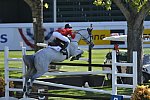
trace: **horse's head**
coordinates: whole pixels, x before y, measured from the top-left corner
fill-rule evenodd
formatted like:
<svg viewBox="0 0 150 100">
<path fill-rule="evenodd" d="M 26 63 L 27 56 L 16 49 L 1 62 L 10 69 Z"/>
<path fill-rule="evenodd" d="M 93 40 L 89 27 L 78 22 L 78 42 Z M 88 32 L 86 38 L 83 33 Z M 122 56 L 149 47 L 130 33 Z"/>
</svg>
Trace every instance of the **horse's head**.
<svg viewBox="0 0 150 100">
<path fill-rule="evenodd" d="M 81 39 L 83 40 L 93 48 L 94 46 L 94 44 L 92 40 L 92 34 L 87 31 L 89 30 L 85 29 L 79 29 L 81 30 L 76 30 L 76 36 L 74 40 L 73 38 L 73 41 L 76 40 L 74 41 L 79 42 L 80 38 Z"/>
</svg>

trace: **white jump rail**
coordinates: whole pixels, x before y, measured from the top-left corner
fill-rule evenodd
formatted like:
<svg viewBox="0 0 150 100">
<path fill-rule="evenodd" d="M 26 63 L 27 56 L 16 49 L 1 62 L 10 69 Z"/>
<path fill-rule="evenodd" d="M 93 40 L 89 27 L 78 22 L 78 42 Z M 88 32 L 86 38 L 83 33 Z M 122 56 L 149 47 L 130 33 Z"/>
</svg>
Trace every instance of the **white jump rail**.
<svg viewBox="0 0 150 100">
<path fill-rule="evenodd" d="M 19 81 L 23 82 L 24 85 L 25 82 L 25 78 L 20 79 L 12 78 L 9 77 L 9 71 L 18 71 L 22 72 L 22 75 L 26 74 L 25 73 L 25 69 L 26 71 L 25 66 L 25 65 L 22 58 L 9 58 L 9 48 L 6 46 L 5 45 L 4 52 L 4 61 L 5 75 L 5 85 L 6 83 L 5 88 L 5 99 L 8 100 L 9 100 L 9 91 L 23 91 L 23 89 L 15 88 L 10 88 L 9 86 L 9 82 L 12 81 Z M 11 68 L 9 67 L 9 63 L 8 62 L 10 61 L 17 61 L 22 62 L 22 68 Z M 22 55 L 25 55 L 26 53 L 26 48 L 24 47 L 22 47 Z"/>
<path fill-rule="evenodd" d="M 62 75 L 71 75 L 69 76 L 74 75 L 90 75 L 88 74 L 92 75 L 103 74 L 101 73 L 106 74 L 110 74 L 112 72 L 110 71 L 89 71 L 83 72 L 84 71 L 80 72 L 48 72 L 44 74 L 44 76 L 48 76 L 53 75 L 57 76 Z"/>
<path fill-rule="evenodd" d="M 38 81 L 36 80 L 33 82 L 38 84 L 52 86 L 66 88 L 70 88 L 80 90 L 94 92 L 105 93 L 115 95 L 117 95 L 117 87 L 132 88 L 133 88 L 133 92 L 137 84 L 137 53 L 135 52 L 133 52 L 133 63 L 120 63 L 116 62 L 116 53 L 114 50 L 112 53 L 112 71 L 101 71 L 91 72 L 93 71 L 85 72 L 55 72 L 51 72 L 44 74 L 47 75 L 77 75 L 94 74 L 101 74 L 112 73 L 112 91 L 96 89 L 89 88 L 85 88 L 74 86 L 67 85 L 54 83 L 48 82 Z M 23 81 L 23 85 L 25 81 L 24 77 L 23 79 L 17 79 L 9 78 L 9 71 L 15 70 L 19 71 L 21 69 L 13 68 L 9 68 L 8 61 L 22 61 L 22 70 L 23 74 L 24 74 L 26 70 L 25 68 L 26 68 L 24 64 L 22 59 L 14 58 L 8 58 L 9 51 L 8 47 L 5 47 L 5 84 L 6 82 L 5 91 L 5 97 L 8 98 L 9 98 L 9 91 L 23 91 L 23 89 L 21 89 L 9 88 L 9 81 Z M 133 85 L 123 84 L 117 84 L 117 76 L 126 77 L 132 77 L 133 79 Z M 117 66 L 128 66 L 133 67 L 133 74 L 119 73 L 117 73 Z M 22 54 L 25 55 L 26 53 L 26 49 L 24 48 L 22 48 Z M 129 98 L 132 96 L 123 95 L 124 98 Z M 24 97 L 25 99 L 25 96 Z"/>
<path fill-rule="evenodd" d="M 59 87 L 66 88 L 70 88 L 80 90 L 95 92 L 104 93 L 115 95 L 119 95 L 117 93 L 117 87 L 130 88 L 132 88 L 134 92 L 135 87 L 136 89 L 137 83 L 137 52 L 134 51 L 133 54 L 133 63 L 122 63 L 116 62 L 116 52 L 114 49 L 112 52 L 112 70 L 111 72 L 109 71 L 101 71 L 91 72 L 93 71 L 85 72 L 65 72 L 53 73 L 49 72 L 51 73 L 47 73 L 44 75 L 72 75 L 87 74 L 103 74 L 110 73 L 112 74 L 112 91 L 100 90 L 96 89 L 86 88 L 85 89 L 80 87 L 73 86 L 60 84 L 48 82 L 45 83 L 45 82 L 35 80 L 37 81 L 34 82 L 40 84 L 45 85 Z M 117 76 L 122 77 L 129 77 L 133 78 L 133 85 L 125 84 L 118 84 L 117 81 Z M 132 74 L 122 73 L 117 73 L 117 66 L 126 66 L 131 67 L 133 68 L 133 72 Z M 125 98 L 131 98 L 131 96 L 127 95 L 122 95 L 124 99 Z"/>
</svg>

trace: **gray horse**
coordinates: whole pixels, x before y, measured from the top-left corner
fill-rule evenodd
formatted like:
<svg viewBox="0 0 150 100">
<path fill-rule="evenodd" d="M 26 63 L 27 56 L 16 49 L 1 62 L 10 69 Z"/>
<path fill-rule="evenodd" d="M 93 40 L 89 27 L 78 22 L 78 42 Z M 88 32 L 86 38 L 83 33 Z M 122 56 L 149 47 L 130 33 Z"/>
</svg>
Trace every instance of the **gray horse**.
<svg viewBox="0 0 150 100">
<path fill-rule="evenodd" d="M 94 46 L 93 42 L 91 42 L 91 36 L 87 30 L 85 29 L 80 29 L 82 30 L 78 30 L 78 32 L 73 40 L 72 38 L 71 41 L 67 48 L 68 54 L 68 55 L 64 55 L 60 52 L 56 50 L 49 46 L 38 51 L 35 54 L 31 55 L 25 55 L 23 56 L 23 60 L 25 64 L 27 67 L 27 71 L 25 75 L 24 74 L 25 78 L 24 91 L 25 92 L 29 92 L 30 89 L 31 91 L 31 87 L 33 83 L 33 81 L 37 78 L 38 78 L 48 71 L 48 67 L 50 63 L 55 62 L 53 63 L 57 62 L 61 62 L 65 60 L 67 56 L 68 56 L 68 58 L 72 57 L 73 56 L 77 56 L 83 53 L 83 50 L 78 49 L 78 42 L 82 39 L 88 44 L 92 47 Z M 30 78 L 30 84 L 29 86 L 28 82 Z"/>
</svg>

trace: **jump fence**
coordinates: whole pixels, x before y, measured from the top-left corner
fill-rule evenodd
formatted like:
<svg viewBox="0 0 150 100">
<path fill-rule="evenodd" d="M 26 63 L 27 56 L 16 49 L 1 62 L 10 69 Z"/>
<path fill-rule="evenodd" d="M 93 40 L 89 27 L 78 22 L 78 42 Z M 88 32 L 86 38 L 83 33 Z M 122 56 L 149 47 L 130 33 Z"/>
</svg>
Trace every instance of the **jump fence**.
<svg viewBox="0 0 150 100">
<path fill-rule="evenodd" d="M 60 72 L 62 73 L 47 72 L 46 75 L 72 75 L 93 74 L 104 74 L 108 73 L 112 74 L 112 91 L 96 89 L 88 88 L 82 88 L 80 87 L 67 85 L 54 83 L 49 82 L 39 81 L 35 80 L 34 83 L 40 84 L 43 85 L 59 87 L 64 88 L 70 88 L 78 90 L 88 91 L 93 92 L 105 93 L 113 95 L 117 95 L 117 87 L 130 88 L 132 88 L 134 92 L 134 90 L 137 85 L 137 52 L 133 52 L 133 63 L 122 63 L 116 62 L 116 51 L 112 51 L 112 70 L 110 71 L 100 71 L 92 72 L 94 71 L 80 72 Z M 9 86 L 9 82 L 12 81 L 23 81 L 23 85 L 25 81 L 25 79 L 24 78 L 20 79 L 9 78 L 9 71 L 22 71 L 23 74 L 23 76 L 26 71 L 26 68 L 22 58 L 10 58 L 8 57 L 9 53 L 9 48 L 7 47 L 5 47 L 5 56 L 4 60 L 5 74 L 5 84 L 6 82 L 5 91 L 5 96 L 6 100 L 8 100 L 9 96 L 9 91 L 22 91 L 23 93 L 23 89 L 11 88 Z M 117 77 L 129 77 L 133 78 L 133 85 L 125 84 L 118 84 L 117 81 Z M 132 74 L 122 73 L 117 73 L 117 66 L 128 66 L 133 68 L 133 72 Z M 8 62 L 10 61 L 21 61 L 22 63 L 22 67 L 21 69 L 17 68 L 10 68 Z M 26 53 L 26 48 L 24 47 L 22 47 L 22 55 L 25 55 Z M 132 96 L 124 95 L 122 96 L 125 98 L 129 98 Z M 104 66 L 100 66 L 98 67 L 102 67 Z M 25 98 L 25 96 L 22 97 Z M 101 65 L 100 63 L 99 65 Z"/>
</svg>

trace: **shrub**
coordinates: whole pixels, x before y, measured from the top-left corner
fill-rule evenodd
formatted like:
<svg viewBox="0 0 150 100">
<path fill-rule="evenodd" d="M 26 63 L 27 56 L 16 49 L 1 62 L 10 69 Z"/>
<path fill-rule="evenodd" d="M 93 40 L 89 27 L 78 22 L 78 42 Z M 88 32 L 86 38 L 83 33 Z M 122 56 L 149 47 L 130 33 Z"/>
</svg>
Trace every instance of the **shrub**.
<svg viewBox="0 0 150 100">
<path fill-rule="evenodd" d="M 150 100 L 150 89 L 148 85 L 147 86 L 141 85 L 142 86 L 137 86 L 133 94 L 132 95 L 131 100 Z"/>
<path fill-rule="evenodd" d="M 5 84 L 6 86 L 4 78 L 2 77 L 0 77 L 0 97 L 4 96 L 5 90 Z M 10 80 L 9 87 L 13 88 L 14 87 L 14 83 L 11 81 Z M 13 94 L 13 92 L 10 93 Z"/>
</svg>

